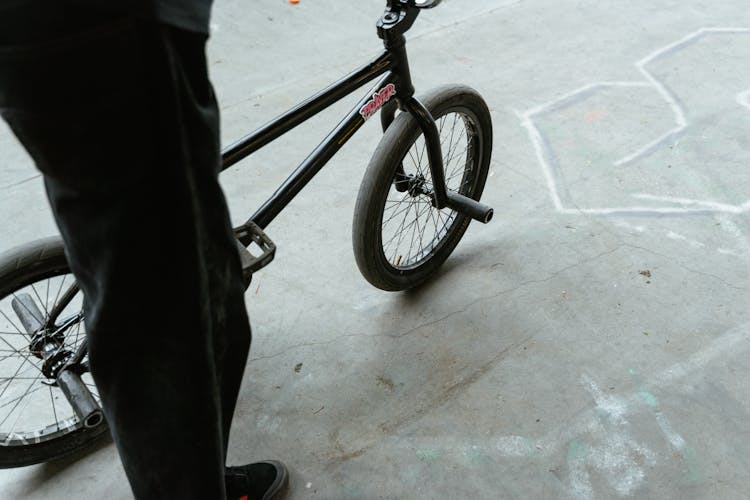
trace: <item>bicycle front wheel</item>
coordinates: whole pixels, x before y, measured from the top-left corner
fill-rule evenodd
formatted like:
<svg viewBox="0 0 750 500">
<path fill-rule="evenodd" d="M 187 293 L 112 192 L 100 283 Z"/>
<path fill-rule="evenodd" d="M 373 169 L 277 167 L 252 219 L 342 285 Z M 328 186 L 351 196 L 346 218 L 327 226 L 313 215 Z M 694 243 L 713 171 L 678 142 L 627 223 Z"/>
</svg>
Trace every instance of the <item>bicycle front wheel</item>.
<svg viewBox="0 0 750 500">
<path fill-rule="evenodd" d="M 432 204 L 431 189 L 432 181 L 424 136 L 415 119 L 409 113 L 401 113 L 388 128 L 373 156 L 361 185 L 354 214 L 353 229 L 353 247 L 357 264 L 364 277 L 373 285 L 384 290 L 395 291 L 419 286 L 447 259 L 463 236 L 472 219 L 449 208 L 437 209 Z M 482 97 L 473 89 L 454 85 L 433 90 L 421 100 L 435 119 L 439 130 L 447 189 L 479 201 L 484 187 L 490 164 L 492 145 L 492 128 L 490 112 Z"/>
<path fill-rule="evenodd" d="M 57 345 L 56 352 L 61 358 L 77 352 L 85 337 L 82 293 L 69 269 L 62 242 L 58 237 L 29 244 L 0 257 L 0 468 L 18 467 L 51 460 L 71 453 L 107 434 L 108 428 L 104 421 L 93 427 L 86 427 L 76 415 L 55 380 L 46 376 L 43 370 L 43 361 L 38 349 L 40 335 L 50 336 Z M 42 332 L 28 332 L 18 313 L 19 306 L 34 312 L 41 324 L 49 326 Z M 89 373 L 84 373 L 81 377 L 99 403 L 96 388 Z"/>
</svg>

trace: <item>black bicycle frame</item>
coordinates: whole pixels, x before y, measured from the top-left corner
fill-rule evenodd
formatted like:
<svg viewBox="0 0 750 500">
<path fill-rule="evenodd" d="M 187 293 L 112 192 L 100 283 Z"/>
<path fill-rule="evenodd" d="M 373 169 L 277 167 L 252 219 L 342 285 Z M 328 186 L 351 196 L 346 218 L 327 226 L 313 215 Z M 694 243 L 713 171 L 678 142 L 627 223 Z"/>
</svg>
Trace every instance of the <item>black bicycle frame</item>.
<svg viewBox="0 0 750 500">
<path fill-rule="evenodd" d="M 446 192 L 441 148 L 438 128 L 431 114 L 414 96 L 403 32 L 410 27 L 417 15 L 415 10 L 400 18 L 388 17 L 393 12 L 387 11 L 378 24 L 378 31 L 385 44 L 385 52 L 373 61 L 335 83 L 228 147 L 222 154 L 222 171 L 231 166 L 375 79 L 381 77 L 371 90 L 297 168 L 292 173 L 266 202 L 248 220 L 264 230 L 275 218 L 376 111 L 389 104 L 382 118 L 385 127 L 392 120 L 395 112 L 393 100 L 397 102 L 400 109 L 410 113 L 416 120 L 425 136 L 432 180 L 432 190 L 433 204 L 439 208 L 449 207 L 483 222 L 488 222 L 492 215 L 492 209 L 474 200 L 454 192 Z M 239 239 L 245 244 L 249 244 L 250 240 Z"/>
<path fill-rule="evenodd" d="M 276 191 L 256 212 L 250 219 L 260 227 L 265 228 L 340 149 L 365 122 L 365 117 L 360 112 L 375 95 L 380 93 L 389 85 L 400 86 L 393 70 L 395 65 L 390 53 L 385 53 L 374 61 L 310 98 L 229 147 L 223 154 L 223 168 L 227 168 L 266 145 L 355 91 L 365 84 L 384 74 L 368 95 L 361 100 L 323 141 L 294 171 Z"/>
</svg>

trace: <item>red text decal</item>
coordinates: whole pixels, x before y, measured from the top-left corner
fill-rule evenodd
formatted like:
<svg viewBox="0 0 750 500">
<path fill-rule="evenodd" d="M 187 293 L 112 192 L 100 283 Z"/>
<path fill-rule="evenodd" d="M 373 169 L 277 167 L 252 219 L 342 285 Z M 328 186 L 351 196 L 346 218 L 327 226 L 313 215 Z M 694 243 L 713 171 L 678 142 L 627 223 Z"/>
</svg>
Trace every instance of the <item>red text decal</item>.
<svg viewBox="0 0 750 500">
<path fill-rule="evenodd" d="M 375 93 L 372 99 L 365 104 L 360 110 L 359 112 L 366 121 L 369 118 L 382 108 L 384 104 L 390 100 L 396 93 L 396 88 L 394 84 L 389 84 L 379 92 Z"/>
</svg>

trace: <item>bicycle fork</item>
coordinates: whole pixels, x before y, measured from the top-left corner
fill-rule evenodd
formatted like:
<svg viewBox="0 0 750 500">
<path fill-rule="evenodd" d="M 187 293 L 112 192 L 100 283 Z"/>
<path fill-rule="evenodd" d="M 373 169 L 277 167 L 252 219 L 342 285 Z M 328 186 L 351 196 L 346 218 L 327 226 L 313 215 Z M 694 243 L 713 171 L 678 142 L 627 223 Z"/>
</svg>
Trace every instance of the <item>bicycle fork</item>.
<svg viewBox="0 0 750 500">
<path fill-rule="evenodd" d="M 494 210 L 487 205 L 455 192 L 447 190 L 444 169 L 442 151 L 438 127 L 430 112 L 419 100 L 412 96 L 404 100 L 402 107 L 414 117 L 423 133 L 425 140 L 431 176 L 433 181 L 431 190 L 424 193 L 432 196 L 432 204 L 439 209 L 448 207 L 475 220 L 484 223 L 488 223 L 494 215 Z M 384 132 L 394 119 L 398 103 L 390 102 L 381 111 L 381 123 Z M 407 178 L 402 164 L 398 166 L 394 182 L 398 190 L 406 190 L 405 183 L 397 181 Z"/>
</svg>

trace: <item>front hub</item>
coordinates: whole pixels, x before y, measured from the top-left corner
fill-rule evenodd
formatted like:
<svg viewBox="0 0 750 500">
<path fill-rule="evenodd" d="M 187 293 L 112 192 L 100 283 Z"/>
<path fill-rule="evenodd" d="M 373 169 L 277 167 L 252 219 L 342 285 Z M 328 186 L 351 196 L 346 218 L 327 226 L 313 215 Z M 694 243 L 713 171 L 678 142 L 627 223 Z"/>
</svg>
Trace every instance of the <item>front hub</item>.
<svg viewBox="0 0 750 500">
<path fill-rule="evenodd" d="M 410 175 L 408 187 L 408 192 L 410 196 L 415 197 L 424 194 L 428 194 L 429 192 L 426 187 L 426 181 L 425 177 L 421 174 L 416 176 Z"/>
</svg>

